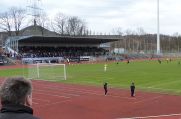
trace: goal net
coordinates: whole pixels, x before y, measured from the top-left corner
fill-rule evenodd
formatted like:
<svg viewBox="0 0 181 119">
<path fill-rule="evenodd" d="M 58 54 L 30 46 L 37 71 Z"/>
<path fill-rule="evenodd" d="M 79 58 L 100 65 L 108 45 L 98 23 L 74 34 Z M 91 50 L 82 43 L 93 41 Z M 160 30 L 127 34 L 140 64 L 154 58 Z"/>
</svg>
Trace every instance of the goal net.
<svg viewBox="0 0 181 119">
<path fill-rule="evenodd" d="M 64 64 L 60 64 L 44 63 L 39 63 L 35 64 L 32 64 L 28 65 L 28 78 L 31 79 L 36 79 L 51 80 L 62 80 L 60 79 L 66 80 L 66 65 Z"/>
</svg>

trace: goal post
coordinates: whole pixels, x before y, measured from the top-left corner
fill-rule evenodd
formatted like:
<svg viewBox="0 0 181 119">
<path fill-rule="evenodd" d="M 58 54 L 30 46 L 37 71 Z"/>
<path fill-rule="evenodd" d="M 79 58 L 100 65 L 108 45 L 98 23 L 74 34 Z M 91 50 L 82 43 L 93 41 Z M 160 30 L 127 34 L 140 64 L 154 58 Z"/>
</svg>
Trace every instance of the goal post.
<svg viewBox="0 0 181 119">
<path fill-rule="evenodd" d="M 66 65 L 64 64 L 47 63 L 38 63 L 36 64 L 32 64 L 28 65 L 28 78 L 31 79 L 37 79 L 52 80 L 62 80 L 60 79 L 66 80 L 67 78 L 66 69 Z"/>
</svg>

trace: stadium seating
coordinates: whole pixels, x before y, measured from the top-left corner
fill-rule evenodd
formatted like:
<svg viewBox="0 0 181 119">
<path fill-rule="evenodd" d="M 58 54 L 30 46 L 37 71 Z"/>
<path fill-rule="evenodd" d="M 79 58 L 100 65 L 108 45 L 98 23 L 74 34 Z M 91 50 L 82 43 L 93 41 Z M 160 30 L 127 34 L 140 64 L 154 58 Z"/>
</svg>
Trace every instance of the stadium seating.
<svg viewBox="0 0 181 119">
<path fill-rule="evenodd" d="M 101 48 L 91 47 L 21 47 L 20 46 L 19 51 L 23 58 L 24 57 L 34 58 L 41 57 L 70 57 L 87 56 L 97 56 L 104 55 L 107 51 Z"/>
</svg>

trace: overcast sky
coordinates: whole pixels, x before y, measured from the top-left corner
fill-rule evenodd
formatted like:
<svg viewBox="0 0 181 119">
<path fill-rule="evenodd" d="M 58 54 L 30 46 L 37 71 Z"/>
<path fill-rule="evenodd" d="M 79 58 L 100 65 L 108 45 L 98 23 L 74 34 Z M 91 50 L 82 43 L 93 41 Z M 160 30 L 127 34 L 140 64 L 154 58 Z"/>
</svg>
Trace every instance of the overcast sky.
<svg viewBox="0 0 181 119">
<path fill-rule="evenodd" d="M 96 32 L 108 33 L 111 33 L 114 28 L 120 27 L 124 30 L 128 29 L 135 30 L 139 27 L 141 27 L 148 33 L 157 33 L 157 0 L 41 0 L 41 6 L 48 14 L 50 18 L 56 14 L 57 12 L 61 12 L 69 16 L 77 16 L 85 20 L 89 29 Z M 181 0 L 160 0 L 160 32 L 164 34 L 172 34 L 177 32 L 181 35 Z M 4 11 L 8 9 L 8 7 L 15 6 L 20 6 L 24 7 L 28 6 L 28 0 L 0 0 L 0 11 Z"/>
</svg>

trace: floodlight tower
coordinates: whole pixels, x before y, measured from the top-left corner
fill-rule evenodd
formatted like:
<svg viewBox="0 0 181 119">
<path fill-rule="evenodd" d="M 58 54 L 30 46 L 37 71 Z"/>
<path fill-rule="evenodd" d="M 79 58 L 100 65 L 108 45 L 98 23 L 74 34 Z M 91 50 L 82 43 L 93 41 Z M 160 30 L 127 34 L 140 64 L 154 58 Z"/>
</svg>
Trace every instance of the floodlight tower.
<svg viewBox="0 0 181 119">
<path fill-rule="evenodd" d="M 28 13 L 29 15 L 33 17 L 33 20 L 35 26 L 36 24 L 36 23 L 40 17 L 41 16 L 42 8 L 40 7 L 41 3 L 41 0 L 27 0 L 28 2 L 28 7 L 27 5 Z"/>
<path fill-rule="evenodd" d="M 157 54 L 160 54 L 160 22 L 159 13 L 160 15 L 159 10 L 159 0 L 157 0 Z"/>
</svg>

